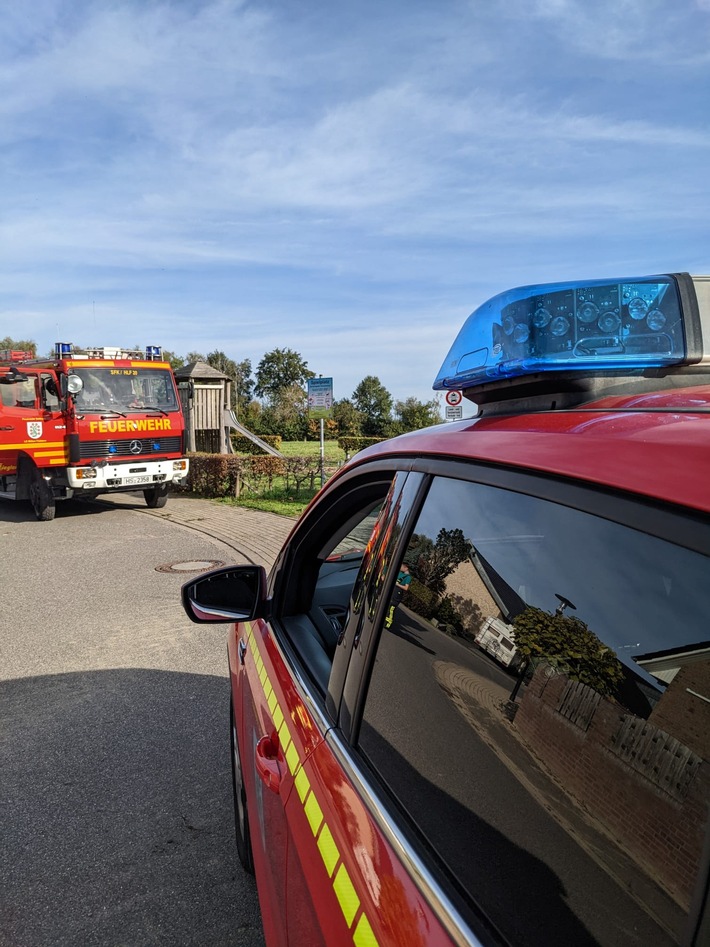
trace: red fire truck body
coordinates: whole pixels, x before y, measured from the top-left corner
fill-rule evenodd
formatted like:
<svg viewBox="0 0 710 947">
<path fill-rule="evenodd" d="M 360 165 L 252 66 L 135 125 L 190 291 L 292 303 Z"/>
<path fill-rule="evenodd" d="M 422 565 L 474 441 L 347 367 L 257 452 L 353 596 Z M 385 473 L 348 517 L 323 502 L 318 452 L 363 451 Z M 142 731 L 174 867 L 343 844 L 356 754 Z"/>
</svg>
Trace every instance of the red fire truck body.
<svg viewBox="0 0 710 947">
<path fill-rule="evenodd" d="M 148 347 L 145 353 L 115 348 L 90 349 L 84 355 L 74 354 L 69 343 L 57 343 L 54 358 L 36 359 L 29 352 L 0 351 L 0 498 L 30 501 L 38 520 L 53 519 L 56 500 L 118 492 L 142 490 L 148 507 L 164 507 L 171 482 L 179 483 L 187 476 L 189 463 L 184 454 L 184 420 L 172 370 L 157 347 Z"/>
</svg>

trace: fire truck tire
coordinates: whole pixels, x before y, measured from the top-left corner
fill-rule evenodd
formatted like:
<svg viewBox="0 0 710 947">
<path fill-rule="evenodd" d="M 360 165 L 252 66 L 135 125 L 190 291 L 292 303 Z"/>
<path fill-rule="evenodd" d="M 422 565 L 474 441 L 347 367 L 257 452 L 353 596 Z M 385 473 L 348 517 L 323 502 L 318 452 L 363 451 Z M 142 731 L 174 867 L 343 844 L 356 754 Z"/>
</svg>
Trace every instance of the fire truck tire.
<svg viewBox="0 0 710 947">
<path fill-rule="evenodd" d="M 42 521 L 50 521 L 54 519 L 56 507 L 54 498 L 51 486 L 46 482 L 39 472 L 38 468 L 33 467 L 30 477 L 29 492 L 29 498 L 37 520 Z"/>
<path fill-rule="evenodd" d="M 239 859 L 244 869 L 250 874 L 254 874 L 254 868 L 247 811 L 246 793 L 243 781 L 242 769 L 237 738 L 233 704 L 230 697 L 230 731 L 234 811 L 236 844 Z"/>
<path fill-rule="evenodd" d="M 149 508 L 154 509 L 162 508 L 166 505 L 168 497 L 168 487 L 164 486 L 143 490 L 146 504 Z"/>
</svg>

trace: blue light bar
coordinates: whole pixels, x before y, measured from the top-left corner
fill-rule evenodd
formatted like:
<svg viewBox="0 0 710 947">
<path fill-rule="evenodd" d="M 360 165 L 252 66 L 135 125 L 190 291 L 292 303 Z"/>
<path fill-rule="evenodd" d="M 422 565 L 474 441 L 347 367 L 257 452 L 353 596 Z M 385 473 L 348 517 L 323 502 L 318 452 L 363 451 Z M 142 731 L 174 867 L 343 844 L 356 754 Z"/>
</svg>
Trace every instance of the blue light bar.
<svg viewBox="0 0 710 947">
<path fill-rule="evenodd" d="M 73 353 L 73 343 L 57 342 L 55 345 L 55 356 L 57 359 L 64 358 L 69 358 Z"/>
<path fill-rule="evenodd" d="M 159 346 L 146 346 L 146 351 L 145 356 L 146 360 L 156 360 L 160 361 L 162 358 L 162 348 Z"/>
<path fill-rule="evenodd" d="M 670 276 L 653 276 L 611 282 L 607 280 L 539 285 L 512 289 L 491 298 L 470 315 L 460 331 L 433 385 L 434 390 L 467 389 L 494 381 L 553 371 L 582 371 L 588 373 L 664 367 L 682 363 L 687 355 L 682 306 L 676 281 Z"/>
</svg>

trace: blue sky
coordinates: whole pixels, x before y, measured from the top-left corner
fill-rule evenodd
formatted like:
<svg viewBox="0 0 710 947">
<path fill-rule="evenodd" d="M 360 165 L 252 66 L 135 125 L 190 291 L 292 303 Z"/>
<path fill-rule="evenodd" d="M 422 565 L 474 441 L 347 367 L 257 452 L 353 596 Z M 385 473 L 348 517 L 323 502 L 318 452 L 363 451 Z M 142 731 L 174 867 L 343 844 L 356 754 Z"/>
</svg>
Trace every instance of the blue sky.
<svg viewBox="0 0 710 947">
<path fill-rule="evenodd" d="M 485 298 L 513 286 L 553 280 L 710 270 L 710 0 L 411 0 L 206 2 L 134 0 L 34 0 L 27 4 L 5 3 L 0 24 L 0 337 L 34 338 L 43 354 L 59 339 L 86 345 L 158 343 L 175 352 L 222 350 L 236 360 L 258 360 L 274 347 L 294 347 L 316 373 L 334 377 L 335 398 L 348 397 L 364 375 L 376 374 L 395 397 L 432 398 L 431 384 L 462 321 Z"/>
</svg>

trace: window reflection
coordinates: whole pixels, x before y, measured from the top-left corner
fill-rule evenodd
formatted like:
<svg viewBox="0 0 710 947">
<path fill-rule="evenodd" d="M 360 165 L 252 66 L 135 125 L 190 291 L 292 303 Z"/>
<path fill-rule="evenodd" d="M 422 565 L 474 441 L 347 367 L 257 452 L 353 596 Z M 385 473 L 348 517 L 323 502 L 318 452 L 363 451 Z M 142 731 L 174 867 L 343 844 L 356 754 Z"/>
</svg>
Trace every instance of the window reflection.
<svg viewBox="0 0 710 947">
<path fill-rule="evenodd" d="M 680 943 L 695 886 L 707 823 L 710 704 L 710 655 L 704 621 L 708 606 L 706 557 L 581 511 L 487 486 L 435 480 L 403 559 L 412 577 L 381 635 L 364 714 L 360 747 L 465 890 L 509 939 L 525 944 Z"/>
</svg>

